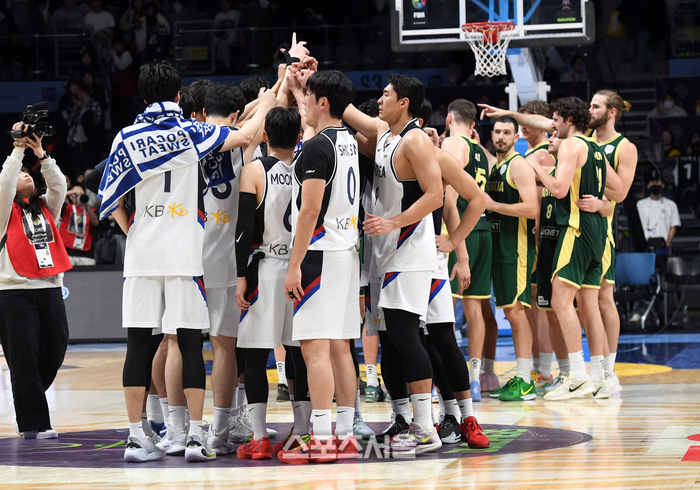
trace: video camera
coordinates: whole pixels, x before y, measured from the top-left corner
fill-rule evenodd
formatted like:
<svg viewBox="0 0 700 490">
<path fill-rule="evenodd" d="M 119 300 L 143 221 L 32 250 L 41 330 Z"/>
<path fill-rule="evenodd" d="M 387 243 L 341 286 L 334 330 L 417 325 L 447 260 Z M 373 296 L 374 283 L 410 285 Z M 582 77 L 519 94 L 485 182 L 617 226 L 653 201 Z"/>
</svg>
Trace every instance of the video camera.
<svg viewBox="0 0 700 490">
<path fill-rule="evenodd" d="M 21 121 L 25 126 L 24 131 L 20 130 L 12 130 L 6 131 L 12 138 L 17 139 L 27 137 L 31 137 L 35 134 L 40 137 L 54 135 L 52 126 L 46 122 L 39 122 L 40 119 L 48 117 L 48 109 L 50 106 L 50 102 L 42 102 L 27 106 L 27 108 L 21 117 Z"/>
</svg>

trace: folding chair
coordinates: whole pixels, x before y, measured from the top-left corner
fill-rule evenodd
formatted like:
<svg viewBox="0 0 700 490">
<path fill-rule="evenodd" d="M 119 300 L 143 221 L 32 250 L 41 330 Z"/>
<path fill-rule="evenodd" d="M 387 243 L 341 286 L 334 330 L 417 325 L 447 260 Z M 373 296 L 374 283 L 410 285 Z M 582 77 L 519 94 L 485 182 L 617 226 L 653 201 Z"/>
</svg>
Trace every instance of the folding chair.
<svg viewBox="0 0 700 490">
<path fill-rule="evenodd" d="M 642 290 L 638 291 L 630 290 L 618 290 L 615 294 L 616 300 L 620 303 L 627 303 L 627 311 L 629 315 L 629 304 L 635 301 L 644 300 L 648 301 L 648 305 L 641 318 L 641 328 L 645 330 L 645 323 L 653 307 L 660 290 L 660 283 L 657 271 L 655 267 L 656 254 L 652 253 L 619 253 L 616 258 L 615 274 L 617 286 L 649 286 L 647 291 Z"/>
</svg>

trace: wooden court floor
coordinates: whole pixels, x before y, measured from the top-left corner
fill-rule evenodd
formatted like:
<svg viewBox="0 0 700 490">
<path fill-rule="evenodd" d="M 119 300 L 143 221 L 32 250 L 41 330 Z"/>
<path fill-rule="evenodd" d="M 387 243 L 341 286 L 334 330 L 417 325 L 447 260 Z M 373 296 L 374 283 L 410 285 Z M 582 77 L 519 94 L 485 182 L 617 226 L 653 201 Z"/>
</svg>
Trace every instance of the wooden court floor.
<svg viewBox="0 0 700 490">
<path fill-rule="evenodd" d="M 588 442 L 560 448 L 541 451 L 430 459 L 419 456 L 415 460 L 344 464 L 264 467 L 254 465 L 216 468 L 193 464 L 177 468 L 143 467 L 136 465 L 119 468 L 72 468 L 12 466 L 2 462 L 10 456 L 0 451 L 0 488 L 103 489 L 131 488 L 196 489 L 336 489 L 576 489 L 580 488 L 653 489 L 700 489 L 700 370 L 673 370 L 663 367 L 622 364 L 617 369 L 624 387 L 621 398 L 606 400 L 583 399 L 572 402 L 544 402 L 540 396 L 535 402 L 508 403 L 487 399 L 475 405 L 478 419 L 483 424 L 575 431 L 593 436 Z M 124 352 L 72 352 L 67 355 L 65 365 L 48 395 L 54 428 L 63 433 L 124 428 L 126 424 L 125 408 L 120 385 Z M 11 427 L 12 409 L 9 375 L 3 358 L 0 362 L 0 439 L 16 437 Z M 275 393 L 271 390 L 268 417 L 269 422 L 292 422 L 290 403 L 274 402 Z M 364 417 L 367 422 L 389 422 L 389 403 L 363 404 Z M 514 363 L 497 363 L 497 372 L 507 377 L 514 368 Z M 212 418 L 212 398 L 208 390 L 204 418 Z M 271 373 L 271 382 L 276 383 L 276 373 Z M 78 451 L 69 457 L 81 458 Z"/>
</svg>

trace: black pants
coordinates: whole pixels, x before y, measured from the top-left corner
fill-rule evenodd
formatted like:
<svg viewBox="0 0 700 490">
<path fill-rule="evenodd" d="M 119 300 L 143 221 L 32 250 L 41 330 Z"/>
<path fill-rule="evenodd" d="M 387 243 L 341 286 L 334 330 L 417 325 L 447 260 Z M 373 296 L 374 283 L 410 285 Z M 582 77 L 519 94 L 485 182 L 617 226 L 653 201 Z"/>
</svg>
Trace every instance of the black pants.
<svg viewBox="0 0 700 490">
<path fill-rule="evenodd" d="M 60 288 L 7 290 L 0 291 L 0 339 L 11 376 L 12 389 L 17 423 L 21 432 L 30 431 L 40 431 L 51 429 L 49 410 L 45 392 L 51 386 L 64 359 L 68 341 L 68 326 L 65 308 Z"/>
</svg>

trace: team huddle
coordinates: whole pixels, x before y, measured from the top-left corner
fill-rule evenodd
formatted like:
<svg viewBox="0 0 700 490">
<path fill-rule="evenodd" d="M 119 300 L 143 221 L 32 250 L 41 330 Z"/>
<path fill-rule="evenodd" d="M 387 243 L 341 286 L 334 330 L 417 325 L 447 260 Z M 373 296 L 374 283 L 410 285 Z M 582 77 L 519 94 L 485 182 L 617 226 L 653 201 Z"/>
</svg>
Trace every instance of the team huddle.
<svg viewBox="0 0 700 490">
<path fill-rule="evenodd" d="M 613 368 L 620 325 L 611 292 L 614 281 L 614 244 L 611 225 L 614 203 L 626 198 L 636 167 L 636 148 L 613 129 L 616 121 L 629 106 L 614 92 L 596 93 L 590 106 L 577 98 L 525 104 L 517 114 L 486 106 L 481 116 L 496 117 L 492 137 L 497 156 L 490 155 L 478 142 L 476 106 L 461 98 L 449 104 L 445 136 L 424 128 L 432 112 L 421 81 L 407 75 L 391 75 L 380 100 L 355 108 L 353 83 L 339 71 L 320 71 L 304 44 L 294 41 L 275 85 L 247 104 L 240 89 L 201 80 L 184 89 L 178 74 L 167 62 L 157 61 L 141 67 L 139 89 L 149 107 L 116 137 L 100 185 L 101 219 L 111 214 L 127 234 L 123 294 L 123 324 L 128 333 L 123 379 L 130 429 L 124 460 L 144 463 L 183 453 L 187 461 L 208 461 L 235 452 L 242 459 L 277 459 L 290 464 L 320 463 L 360 457 L 363 439 L 377 438 L 387 456 L 399 458 L 435 451 L 445 444 L 464 442 L 472 449 L 490 446 L 475 416 L 472 401 L 480 401 L 482 392 L 504 401 L 532 400 L 542 390 L 547 401 L 583 397 L 607 398 L 621 389 Z M 364 323 L 367 338 L 381 341 L 381 372 L 394 410 L 389 427 L 378 435 L 363 422 L 360 411 L 359 366 L 355 347 Z M 269 389 L 266 366 L 270 351 L 283 345 L 286 352 L 286 374 L 295 421 L 289 435 L 274 446 L 265 421 Z M 496 302 L 512 325 L 518 374 L 501 388 L 493 369 L 497 328 L 489 302 L 492 284 Z M 206 429 L 202 420 L 206 379 L 201 332 L 208 331 L 212 347 L 213 423 Z M 465 361 L 454 335 L 454 297 L 461 298 L 469 328 L 469 363 Z M 586 372 L 580 328 L 585 328 L 591 355 L 590 377 Z M 530 148 L 524 158 L 514 151 L 520 125 Z M 442 414 L 434 421 L 431 392 L 434 384 L 439 390 Z M 557 354 L 559 377 L 551 375 L 552 350 Z M 368 378 L 375 366 L 366 357 Z M 335 400 L 336 425 L 330 420 Z"/>
</svg>

